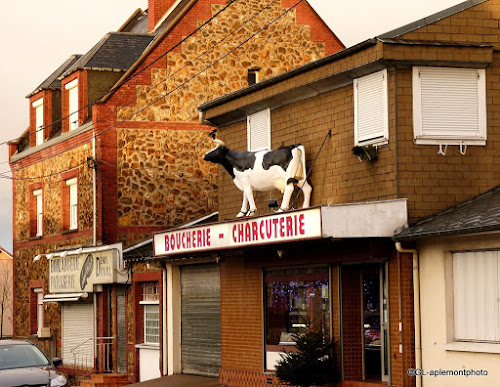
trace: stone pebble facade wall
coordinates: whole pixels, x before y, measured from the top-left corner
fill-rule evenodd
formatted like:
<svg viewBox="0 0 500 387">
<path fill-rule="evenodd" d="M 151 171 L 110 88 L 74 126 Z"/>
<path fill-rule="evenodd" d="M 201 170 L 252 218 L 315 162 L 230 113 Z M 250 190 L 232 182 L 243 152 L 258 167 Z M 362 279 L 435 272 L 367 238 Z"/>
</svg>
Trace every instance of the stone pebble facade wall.
<svg viewBox="0 0 500 387">
<path fill-rule="evenodd" d="M 206 131 L 187 130 L 133 129 L 119 129 L 118 134 L 118 220 L 119 226 L 157 226 L 170 227 L 205 215 L 217 209 L 217 167 L 213 164 L 206 162 L 202 159 L 203 154 L 214 146 Z"/>
<path fill-rule="evenodd" d="M 44 258 L 34 262 L 32 258 L 39 254 L 52 252 L 64 246 L 90 245 L 92 241 L 92 236 L 70 233 L 65 235 L 62 224 L 62 178 L 60 172 L 78 169 L 78 192 L 79 214 L 78 225 L 79 231 L 92 229 L 92 171 L 87 167 L 86 160 L 92 154 L 90 144 L 86 144 L 21 169 L 15 172 L 14 188 L 15 192 L 14 199 L 15 210 L 14 225 L 14 237 L 15 245 L 14 265 L 15 275 L 14 289 L 16 301 L 15 325 L 17 336 L 29 336 L 30 307 L 29 302 L 31 280 L 43 282 L 44 294 L 49 293 L 48 272 L 48 261 Z M 30 238 L 30 210 L 31 193 L 29 186 L 35 183 L 42 183 L 43 191 L 43 240 Z M 60 307 L 57 303 L 44 304 L 44 326 L 51 327 L 52 333 L 56 337 L 60 337 Z"/>
<path fill-rule="evenodd" d="M 61 187 L 62 181 L 61 172 L 78 169 L 78 195 L 79 213 L 78 226 L 79 230 L 91 229 L 93 220 L 92 209 L 92 170 L 87 167 L 86 160 L 92 155 L 91 144 L 86 144 L 50 158 L 46 158 L 39 162 L 14 172 L 14 185 L 15 195 L 14 199 L 15 211 L 15 230 L 14 240 L 18 242 L 30 239 L 30 215 L 29 211 L 31 198 L 30 185 L 37 183 L 42 183 L 43 191 L 43 237 L 59 236 L 63 230 L 61 212 L 62 206 Z"/>
<path fill-rule="evenodd" d="M 197 106 L 203 103 L 247 86 L 247 74 L 249 69 L 259 68 L 259 80 L 264 80 L 325 56 L 325 43 L 311 41 L 311 26 L 296 23 L 296 9 L 281 16 L 287 9 L 278 1 L 249 0 L 236 2 L 210 22 L 202 27 L 204 20 L 198 20 L 199 31 L 184 42 L 180 50 L 170 52 L 166 58 L 166 66 L 162 68 L 154 68 L 151 72 L 151 85 L 137 86 L 137 100 L 135 106 L 123 106 L 118 109 L 117 118 L 138 121 L 197 121 L 198 115 Z M 220 11 L 225 5 L 217 4 L 212 6 L 212 15 Z M 167 98 L 159 99 L 166 94 Z"/>
</svg>

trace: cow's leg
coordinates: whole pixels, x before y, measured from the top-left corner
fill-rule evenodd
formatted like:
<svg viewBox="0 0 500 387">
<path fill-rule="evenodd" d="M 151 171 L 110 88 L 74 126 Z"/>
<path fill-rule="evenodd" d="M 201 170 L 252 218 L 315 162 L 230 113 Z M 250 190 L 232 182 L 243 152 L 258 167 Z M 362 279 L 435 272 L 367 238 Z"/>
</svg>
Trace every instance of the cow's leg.
<svg viewBox="0 0 500 387">
<path fill-rule="evenodd" d="M 243 193 L 243 199 L 242 206 L 240 211 L 237 215 L 236 217 L 242 217 L 247 215 L 248 209 L 248 201 L 247 197 L 245 193 Z"/>
<path fill-rule="evenodd" d="M 310 203 L 310 199 L 312 191 L 312 188 L 310 184 L 305 180 L 304 181 L 304 182 L 299 184 L 304 196 L 304 200 L 303 203 L 302 208 L 306 208 L 309 207 Z"/>
<path fill-rule="evenodd" d="M 281 205 L 278 211 L 285 211 L 289 209 L 290 204 L 290 200 L 294 190 L 294 182 L 296 182 L 296 179 L 289 179 L 285 187 Z"/>
<path fill-rule="evenodd" d="M 249 209 L 247 213 L 247 216 L 253 216 L 256 210 L 256 206 L 254 200 L 252 188 L 249 182 L 245 181 L 243 184 L 243 188 L 244 194 L 249 205 Z"/>
</svg>

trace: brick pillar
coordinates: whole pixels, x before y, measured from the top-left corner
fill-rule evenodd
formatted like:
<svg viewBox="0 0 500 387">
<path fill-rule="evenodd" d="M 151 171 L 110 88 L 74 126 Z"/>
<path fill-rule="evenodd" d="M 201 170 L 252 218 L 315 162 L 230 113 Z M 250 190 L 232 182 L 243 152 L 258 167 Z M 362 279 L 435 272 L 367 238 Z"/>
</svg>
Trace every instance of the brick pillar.
<svg viewBox="0 0 500 387">
<path fill-rule="evenodd" d="M 162 17 L 169 9 L 175 2 L 177 0 L 148 0 L 148 32 L 152 32 L 155 26 Z"/>
</svg>

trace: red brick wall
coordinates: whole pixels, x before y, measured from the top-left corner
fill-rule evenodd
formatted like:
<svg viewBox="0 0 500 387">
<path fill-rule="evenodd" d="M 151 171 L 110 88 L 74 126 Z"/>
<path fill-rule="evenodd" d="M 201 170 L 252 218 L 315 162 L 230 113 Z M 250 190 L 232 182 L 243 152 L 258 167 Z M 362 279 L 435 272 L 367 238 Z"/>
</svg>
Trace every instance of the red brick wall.
<svg viewBox="0 0 500 387">
<path fill-rule="evenodd" d="M 362 312 L 361 283 L 360 266 L 356 265 L 351 266 L 342 266 L 341 271 L 342 305 L 342 326 L 343 362 L 344 380 L 363 380 L 363 353 Z"/>
<path fill-rule="evenodd" d="M 394 252 L 393 256 L 389 263 L 388 283 L 389 287 L 389 306 L 390 320 L 389 324 L 390 334 L 390 355 L 392 384 L 395 386 L 411 386 L 415 385 L 415 377 L 412 378 L 407 375 L 407 369 L 415 367 L 414 342 L 414 315 L 413 303 L 412 254 L 400 254 L 398 259 L 398 252 Z M 399 330 L 399 315 L 401 315 L 401 321 L 402 331 Z M 402 344 L 402 353 L 400 353 L 400 344 Z M 398 298 L 401 293 L 401 299 Z"/>
<path fill-rule="evenodd" d="M 68 180 L 74 178 L 78 176 L 78 169 L 74 169 L 74 170 L 66 172 L 61 174 L 61 201 L 62 207 L 61 205 L 62 227 L 63 231 L 65 230 L 69 230 L 70 226 L 70 189 L 66 182 Z M 78 195 L 78 188 L 77 190 L 77 197 Z M 78 207 L 80 204 L 78 202 Z"/>
<path fill-rule="evenodd" d="M 45 140 L 49 138 L 51 134 L 52 130 L 53 112 L 53 96 L 54 92 L 51 90 L 42 90 L 29 98 L 29 143 L 31 147 L 36 146 L 36 116 L 35 109 L 32 105 L 32 103 L 43 97 L 43 114 L 44 138 Z"/>
<path fill-rule="evenodd" d="M 174 4 L 176 0 L 148 0 L 148 32 L 152 32 L 155 26 L 164 14 Z"/>
<path fill-rule="evenodd" d="M 65 85 L 78 78 L 78 122 L 79 126 L 89 117 L 89 110 L 87 106 L 88 102 L 87 78 L 87 71 L 79 70 L 71 74 L 62 80 L 61 92 L 62 96 L 61 95 L 62 127 L 62 131 L 65 132 L 69 131 L 69 90 L 66 90 Z"/>
<path fill-rule="evenodd" d="M 38 303 L 37 294 L 34 290 L 39 288 L 44 289 L 44 281 L 38 280 L 30 280 L 29 283 L 29 306 L 30 314 L 29 312 L 30 320 L 30 334 L 36 334 L 38 330 Z"/>
<path fill-rule="evenodd" d="M 244 256 L 228 256 L 221 263 L 221 335 L 222 347 L 221 360 L 223 369 L 231 369 L 263 372 L 263 336 L 262 283 L 262 270 L 257 266 L 246 265 Z"/>
</svg>

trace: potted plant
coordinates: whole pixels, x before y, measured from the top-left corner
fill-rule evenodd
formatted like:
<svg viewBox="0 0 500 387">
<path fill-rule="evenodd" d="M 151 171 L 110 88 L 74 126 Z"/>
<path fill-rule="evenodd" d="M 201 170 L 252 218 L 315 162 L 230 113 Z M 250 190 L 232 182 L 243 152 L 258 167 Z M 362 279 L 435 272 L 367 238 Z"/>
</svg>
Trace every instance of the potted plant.
<svg viewBox="0 0 500 387">
<path fill-rule="evenodd" d="M 354 155 L 358 156 L 359 160 L 362 161 L 373 161 L 377 160 L 378 156 L 378 148 L 372 145 L 366 145 L 364 146 L 356 146 L 352 148 L 352 151 Z"/>
<path fill-rule="evenodd" d="M 293 334 L 293 340 L 295 341 L 298 352 L 284 352 L 278 362 L 276 369 L 276 375 L 280 380 L 293 386 L 299 386 L 304 387 L 319 386 L 339 381 L 339 374 L 337 368 L 334 343 L 325 341 L 321 332 L 308 331 L 302 334 Z"/>
</svg>

